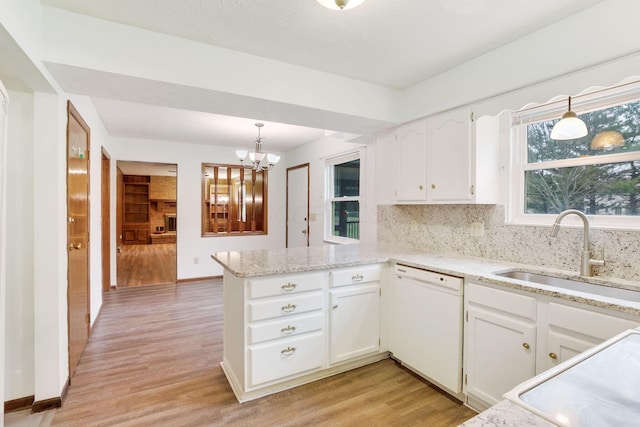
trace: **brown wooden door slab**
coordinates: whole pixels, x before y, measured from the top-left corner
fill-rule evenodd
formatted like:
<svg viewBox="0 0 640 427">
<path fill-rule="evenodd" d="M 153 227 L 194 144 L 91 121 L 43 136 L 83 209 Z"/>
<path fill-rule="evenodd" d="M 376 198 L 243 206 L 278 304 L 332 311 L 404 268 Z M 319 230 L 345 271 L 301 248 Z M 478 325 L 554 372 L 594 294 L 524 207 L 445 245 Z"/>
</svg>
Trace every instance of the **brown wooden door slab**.
<svg viewBox="0 0 640 427">
<path fill-rule="evenodd" d="M 67 239 L 68 255 L 68 288 L 67 293 L 68 305 L 69 377 L 73 376 L 79 360 L 88 340 L 90 319 L 89 290 L 89 164 L 90 130 L 73 105 L 68 101 L 67 152 L 67 183 L 68 231 Z"/>
</svg>

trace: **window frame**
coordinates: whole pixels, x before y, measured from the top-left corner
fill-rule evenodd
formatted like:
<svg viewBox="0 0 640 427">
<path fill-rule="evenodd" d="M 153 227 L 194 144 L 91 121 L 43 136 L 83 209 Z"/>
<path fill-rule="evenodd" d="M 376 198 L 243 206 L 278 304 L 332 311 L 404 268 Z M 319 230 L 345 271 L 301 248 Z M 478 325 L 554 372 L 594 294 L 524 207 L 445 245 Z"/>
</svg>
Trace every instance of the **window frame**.
<svg viewBox="0 0 640 427">
<path fill-rule="evenodd" d="M 507 223 L 515 225 L 524 225 L 547 226 L 552 224 L 557 214 L 525 214 L 525 171 L 604 164 L 640 160 L 640 151 L 556 160 L 528 163 L 527 131 L 525 127 L 529 124 L 560 118 L 566 110 L 566 96 L 561 99 L 545 104 L 522 109 L 511 114 L 510 133 L 510 181 L 508 186 L 509 202 L 507 206 Z M 640 82 L 632 82 L 615 87 L 602 89 L 572 98 L 572 110 L 579 114 L 611 107 L 640 100 Z M 590 225 L 596 228 L 609 229 L 640 230 L 640 216 L 594 215 L 589 214 Z M 582 221 L 576 216 L 567 216 L 563 222 L 570 226 L 582 226 Z"/>
<path fill-rule="evenodd" d="M 345 244 L 359 243 L 361 240 L 361 221 L 359 224 L 359 238 L 357 239 L 333 235 L 332 231 L 333 223 L 333 202 L 342 201 L 357 201 L 359 206 L 359 216 L 361 217 L 363 204 L 362 201 L 364 178 L 364 149 L 357 149 L 325 159 L 325 212 L 324 241 L 328 243 Z M 360 160 L 359 173 L 359 196 L 334 197 L 334 166 L 352 161 L 354 160 Z"/>
</svg>

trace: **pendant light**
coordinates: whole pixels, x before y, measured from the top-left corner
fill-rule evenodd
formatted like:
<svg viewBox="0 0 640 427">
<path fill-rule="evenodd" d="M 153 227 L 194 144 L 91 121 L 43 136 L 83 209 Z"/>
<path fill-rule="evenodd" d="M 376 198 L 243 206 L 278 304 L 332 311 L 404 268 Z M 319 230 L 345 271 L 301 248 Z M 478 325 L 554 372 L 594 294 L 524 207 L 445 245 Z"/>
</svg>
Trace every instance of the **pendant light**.
<svg viewBox="0 0 640 427">
<path fill-rule="evenodd" d="M 583 137 L 587 135 L 588 131 L 586 125 L 571 109 L 571 96 L 568 99 L 568 111 L 564 113 L 561 120 L 555 124 L 551 133 L 550 138 L 556 140 L 569 140 Z"/>
<path fill-rule="evenodd" d="M 255 152 L 248 152 L 248 150 L 237 150 L 236 155 L 240 161 L 241 165 L 246 169 L 252 169 L 258 171 L 270 170 L 280 160 L 280 156 L 270 153 L 266 153 L 262 152 L 262 142 L 265 138 L 260 135 L 261 128 L 265 125 L 262 123 L 256 123 L 255 125 L 258 129 L 258 136 L 255 141 Z M 249 164 L 244 164 L 244 160 L 248 157 L 251 163 Z M 266 165 L 262 162 L 266 157 Z"/>
<path fill-rule="evenodd" d="M 366 0 L 317 0 L 321 5 L 327 8 L 334 10 L 344 10 L 353 9 L 361 4 Z"/>
</svg>

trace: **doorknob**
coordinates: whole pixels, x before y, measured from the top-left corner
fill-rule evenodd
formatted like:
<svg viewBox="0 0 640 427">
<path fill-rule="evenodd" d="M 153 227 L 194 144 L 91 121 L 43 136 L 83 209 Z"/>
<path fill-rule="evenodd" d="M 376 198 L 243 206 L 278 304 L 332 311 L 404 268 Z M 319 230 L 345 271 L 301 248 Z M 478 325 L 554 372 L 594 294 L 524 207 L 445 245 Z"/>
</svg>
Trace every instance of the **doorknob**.
<svg viewBox="0 0 640 427">
<path fill-rule="evenodd" d="M 69 249 L 70 251 L 76 249 L 81 249 L 81 243 L 77 243 L 75 244 L 71 243 L 70 245 L 69 243 Z"/>
</svg>

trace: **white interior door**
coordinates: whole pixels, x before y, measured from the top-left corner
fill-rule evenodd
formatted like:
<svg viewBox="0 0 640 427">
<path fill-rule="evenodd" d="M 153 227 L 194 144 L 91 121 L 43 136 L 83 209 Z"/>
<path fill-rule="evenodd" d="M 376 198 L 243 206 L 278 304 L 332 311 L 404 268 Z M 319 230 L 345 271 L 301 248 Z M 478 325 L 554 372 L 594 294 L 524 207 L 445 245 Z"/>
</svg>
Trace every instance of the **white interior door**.
<svg viewBox="0 0 640 427">
<path fill-rule="evenodd" d="M 309 246 L 309 229 L 308 225 L 309 213 L 309 163 L 292 167 L 287 169 L 287 230 L 286 247 L 294 247 Z"/>
</svg>

